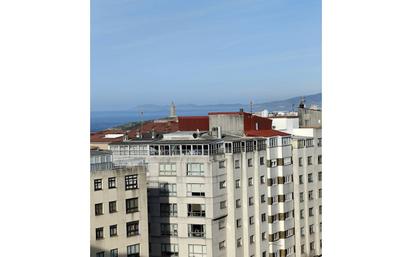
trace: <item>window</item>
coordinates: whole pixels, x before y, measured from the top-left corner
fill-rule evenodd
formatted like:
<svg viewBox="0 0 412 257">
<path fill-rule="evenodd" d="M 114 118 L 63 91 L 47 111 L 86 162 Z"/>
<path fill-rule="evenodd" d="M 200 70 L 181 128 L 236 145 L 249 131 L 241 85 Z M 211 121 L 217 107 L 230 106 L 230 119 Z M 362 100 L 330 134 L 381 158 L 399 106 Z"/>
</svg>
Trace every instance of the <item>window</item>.
<svg viewBox="0 0 412 257">
<path fill-rule="evenodd" d="M 261 196 L 261 203 L 265 203 L 266 201 L 265 195 L 263 193 Z"/>
<path fill-rule="evenodd" d="M 220 243 L 219 241 L 219 250 L 222 250 L 226 248 L 225 241 L 221 241 Z"/>
<path fill-rule="evenodd" d="M 187 206 L 188 216 L 191 217 L 205 217 L 205 204 L 188 204 Z"/>
<path fill-rule="evenodd" d="M 109 204 L 109 213 L 113 213 L 117 211 L 116 201 L 110 201 Z"/>
<path fill-rule="evenodd" d="M 219 168 L 225 168 L 225 161 L 219 161 Z"/>
<path fill-rule="evenodd" d="M 96 216 L 104 214 L 103 213 L 103 203 L 97 203 L 99 204 L 95 204 L 95 214 Z"/>
<path fill-rule="evenodd" d="M 318 164 L 322 164 L 322 155 L 318 155 Z"/>
<path fill-rule="evenodd" d="M 140 245 L 138 244 L 133 244 L 135 245 L 131 245 L 127 246 L 127 257 L 139 257 L 140 253 Z"/>
<path fill-rule="evenodd" d="M 305 250 L 305 248 L 304 250 L 305 246 L 303 243 L 301 246 L 301 254 L 303 254 Z"/>
<path fill-rule="evenodd" d="M 110 228 L 110 237 L 117 236 L 117 225 L 111 225 Z"/>
<path fill-rule="evenodd" d="M 255 236 L 253 235 L 252 234 L 249 238 L 249 242 L 250 244 L 254 244 L 255 242 Z"/>
<path fill-rule="evenodd" d="M 161 235 L 164 236 L 178 236 L 178 224 L 174 224 L 162 223 L 160 227 L 161 231 Z"/>
<path fill-rule="evenodd" d="M 160 195 L 167 196 L 176 196 L 177 193 L 176 188 L 176 184 L 174 183 L 160 183 Z"/>
<path fill-rule="evenodd" d="M 319 231 L 322 232 L 322 222 L 320 222 L 319 227 Z"/>
<path fill-rule="evenodd" d="M 313 181 L 313 175 L 314 174 L 310 173 L 308 175 L 308 183 L 312 183 Z"/>
<path fill-rule="evenodd" d="M 317 143 L 318 147 L 320 147 L 322 146 L 322 138 L 318 138 L 318 145 Z"/>
<path fill-rule="evenodd" d="M 241 201 L 242 200 L 238 199 L 236 201 L 236 208 L 240 208 L 241 206 Z"/>
<path fill-rule="evenodd" d="M 167 217 L 168 216 L 176 217 L 177 215 L 177 205 L 176 203 L 170 204 L 165 203 L 161 203 L 160 206 L 160 215 L 163 216 Z"/>
<path fill-rule="evenodd" d="M 299 167 L 302 167 L 303 165 L 303 158 L 301 157 L 299 157 L 299 162 L 298 160 L 299 164 Z"/>
<path fill-rule="evenodd" d="M 261 215 L 261 222 L 265 222 L 266 220 L 266 214 L 264 213 L 262 214 Z"/>
<path fill-rule="evenodd" d="M 189 247 L 189 257 L 206 257 L 207 252 L 206 251 L 206 245 L 189 244 L 188 249 Z"/>
<path fill-rule="evenodd" d="M 304 219 L 304 211 L 302 208 L 300 211 L 300 219 Z"/>
<path fill-rule="evenodd" d="M 192 183 L 194 184 L 187 184 L 187 196 L 205 196 L 204 185 L 205 184 L 198 184 Z"/>
<path fill-rule="evenodd" d="M 305 234 L 305 229 L 306 228 L 302 227 L 301 226 L 300 231 L 301 236 L 304 236 Z"/>
<path fill-rule="evenodd" d="M 125 176 L 125 189 L 128 190 L 137 189 L 138 187 L 138 185 L 137 174 L 133 174 L 135 175 L 131 175 Z"/>
<path fill-rule="evenodd" d="M 103 227 L 98 227 L 100 228 L 96 228 L 96 240 L 102 239 L 104 238 L 104 234 Z"/>
<path fill-rule="evenodd" d="M 318 198 L 322 198 L 322 189 L 319 189 L 318 192 Z"/>
<path fill-rule="evenodd" d="M 314 199 L 313 194 L 313 190 L 312 190 L 308 192 L 308 198 L 309 200 L 313 200 Z"/>
<path fill-rule="evenodd" d="M 187 175 L 190 176 L 204 176 L 204 167 L 203 163 L 188 163 L 187 166 Z"/>
<path fill-rule="evenodd" d="M 242 225 L 241 219 L 237 219 L 236 221 L 236 225 L 239 229 Z"/>
<path fill-rule="evenodd" d="M 238 238 L 237 241 L 237 247 L 242 247 L 242 238 Z"/>
<path fill-rule="evenodd" d="M 129 198 L 131 199 L 126 199 L 126 213 L 131 213 L 138 212 L 138 198 Z"/>
<path fill-rule="evenodd" d="M 261 237 L 262 241 L 266 240 L 267 239 L 267 235 L 266 232 L 262 232 Z"/>
<path fill-rule="evenodd" d="M 252 159 L 250 159 L 252 158 L 248 159 L 247 163 L 248 161 L 248 167 L 253 167 Z"/>
<path fill-rule="evenodd" d="M 300 192 L 299 196 L 300 202 L 303 202 L 304 200 L 304 193 L 302 192 Z"/>
<path fill-rule="evenodd" d="M 303 184 L 304 183 L 303 176 L 304 175 L 299 175 L 299 184 Z"/>
<path fill-rule="evenodd" d="M 260 176 L 260 182 L 261 184 L 265 184 L 265 176 Z"/>
<path fill-rule="evenodd" d="M 318 172 L 318 181 L 322 181 L 322 172 Z"/>
<path fill-rule="evenodd" d="M 139 234 L 139 221 L 134 221 L 126 223 L 127 233 L 127 237 L 134 236 Z"/>
<path fill-rule="evenodd" d="M 174 163 L 160 163 L 159 166 L 159 175 L 162 176 L 175 176 L 176 174 L 176 164 Z"/>
<path fill-rule="evenodd" d="M 307 159 L 307 165 L 312 165 L 312 156 L 308 156 Z"/>
<path fill-rule="evenodd" d="M 205 236 L 205 225 L 199 224 L 188 224 L 188 237 L 195 237 L 204 238 Z"/>
<path fill-rule="evenodd" d="M 96 255 L 96 257 L 104 257 L 105 255 L 105 253 L 103 252 L 97 252 Z"/>
<path fill-rule="evenodd" d="M 263 252 L 262 253 L 262 257 L 266 257 L 266 251 L 265 251 Z"/>
<path fill-rule="evenodd" d="M 177 257 L 178 255 L 178 244 L 174 244 L 162 243 L 161 246 L 161 256 L 173 257 Z"/>
<path fill-rule="evenodd" d="M 111 177 L 109 178 L 108 179 L 108 187 L 109 189 L 116 188 L 116 179 L 115 177 Z"/>
<path fill-rule="evenodd" d="M 309 215 L 310 217 L 314 215 L 313 212 L 313 207 L 311 208 L 309 208 Z"/>
<path fill-rule="evenodd" d="M 249 217 L 249 224 L 252 225 L 254 224 L 254 216 L 250 216 L 252 217 Z"/>
<path fill-rule="evenodd" d="M 320 205 L 319 208 L 319 215 L 322 215 L 322 205 Z"/>
<path fill-rule="evenodd" d="M 265 165 L 264 157 L 260 157 L 260 165 Z"/>
<path fill-rule="evenodd" d="M 249 196 L 248 201 L 249 206 L 255 205 L 254 204 L 254 198 L 252 197 L 250 197 Z"/>
<path fill-rule="evenodd" d="M 226 223 L 224 219 L 220 220 L 219 220 L 218 224 L 219 228 L 219 230 L 224 229 L 226 225 Z"/>
<path fill-rule="evenodd" d="M 219 182 L 219 188 L 222 189 L 226 188 L 226 181 L 223 181 Z"/>
<path fill-rule="evenodd" d="M 251 177 L 249 178 L 248 179 L 248 184 L 249 186 L 253 186 L 253 178 Z"/>
<path fill-rule="evenodd" d="M 309 226 L 309 233 L 312 234 L 314 233 L 314 225 L 313 224 Z"/>
<path fill-rule="evenodd" d="M 221 201 L 220 204 L 220 209 L 226 209 L 227 205 L 226 206 L 226 201 Z"/>
<path fill-rule="evenodd" d="M 118 257 L 118 249 L 117 248 L 115 249 L 111 249 L 110 252 L 110 257 Z"/>
<path fill-rule="evenodd" d="M 235 181 L 235 184 L 236 188 L 240 188 L 240 180 L 239 179 Z"/>
<path fill-rule="evenodd" d="M 94 182 L 94 191 L 102 190 L 102 179 L 95 179 Z"/>
<path fill-rule="evenodd" d="M 311 242 L 310 245 L 310 249 L 311 251 L 315 249 L 314 244 L 314 242 Z"/>
<path fill-rule="evenodd" d="M 235 163 L 234 167 L 235 165 L 235 169 L 241 168 L 240 167 L 240 161 L 239 160 L 235 160 L 234 165 Z"/>
</svg>

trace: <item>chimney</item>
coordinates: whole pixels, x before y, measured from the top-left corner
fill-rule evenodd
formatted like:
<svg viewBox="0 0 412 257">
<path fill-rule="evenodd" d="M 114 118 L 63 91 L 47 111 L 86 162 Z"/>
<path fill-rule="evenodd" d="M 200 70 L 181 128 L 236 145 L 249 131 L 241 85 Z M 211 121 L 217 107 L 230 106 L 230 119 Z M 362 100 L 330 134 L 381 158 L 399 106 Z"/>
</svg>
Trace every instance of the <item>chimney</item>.
<svg viewBox="0 0 412 257">
<path fill-rule="evenodd" d="M 240 108 L 240 113 L 243 113 L 244 111 L 244 109 L 242 108 Z"/>
</svg>

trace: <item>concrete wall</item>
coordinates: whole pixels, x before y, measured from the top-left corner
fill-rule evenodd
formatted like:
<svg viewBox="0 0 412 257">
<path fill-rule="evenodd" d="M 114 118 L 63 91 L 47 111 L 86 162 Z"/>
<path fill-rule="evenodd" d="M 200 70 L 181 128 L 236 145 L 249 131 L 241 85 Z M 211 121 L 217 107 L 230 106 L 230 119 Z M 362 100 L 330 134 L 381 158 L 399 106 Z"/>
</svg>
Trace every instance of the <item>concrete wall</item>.
<svg viewBox="0 0 412 257">
<path fill-rule="evenodd" d="M 143 167 L 131 167 L 122 169 L 99 171 L 92 171 L 90 177 L 90 239 L 91 249 L 90 256 L 95 257 L 97 252 L 104 251 L 106 256 L 109 256 L 109 250 L 117 248 L 119 252 L 119 256 L 126 256 L 128 245 L 140 244 L 140 256 L 145 257 L 149 257 L 149 248 L 147 200 L 146 171 Z M 138 184 L 139 188 L 134 190 L 125 190 L 125 175 L 138 174 Z M 126 214 L 126 199 L 138 197 L 139 207 L 139 212 Z M 132 221 L 139 221 L 139 235 L 135 236 L 127 237 L 126 230 L 126 223 Z M 95 229 L 99 227 L 104 227 L 104 239 L 96 240 L 96 236 Z M 103 189 L 98 191 L 94 191 L 94 179 L 102 179 L 103 185 Z M 103 202 L 103 215 L 95 216 L 95 204 Z M 108 177 L 116 177 L 116 188 L 108 189 Z M 113 213 L 109 213 L 109 201 L 116 201 L 117 208 L 117 212 Z M 110 225 L 117 225 L 118 236 L 110 237 Z"/>
</svg>

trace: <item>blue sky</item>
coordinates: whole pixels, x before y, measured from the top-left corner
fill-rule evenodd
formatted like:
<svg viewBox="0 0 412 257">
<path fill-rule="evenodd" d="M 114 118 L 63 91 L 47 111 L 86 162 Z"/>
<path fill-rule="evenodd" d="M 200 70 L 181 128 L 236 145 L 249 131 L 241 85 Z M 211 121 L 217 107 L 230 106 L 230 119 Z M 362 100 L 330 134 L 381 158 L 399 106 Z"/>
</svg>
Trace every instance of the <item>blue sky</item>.
<svg viewBox="0 0 412 257">
<path fill-rule="evenodd" d="M 145 104 L 169 104 L 173 99 L 177 105 L 190 103 L 198 104 L 239 103 L 271 101 L 301 95 L 321 92 L 321 0 L 216 0 L 201 1 L 173 0 L 91 0 L 91 105 L 93 111 L 104 110 L 129 110 L 138 105 Z"/>
</svg>

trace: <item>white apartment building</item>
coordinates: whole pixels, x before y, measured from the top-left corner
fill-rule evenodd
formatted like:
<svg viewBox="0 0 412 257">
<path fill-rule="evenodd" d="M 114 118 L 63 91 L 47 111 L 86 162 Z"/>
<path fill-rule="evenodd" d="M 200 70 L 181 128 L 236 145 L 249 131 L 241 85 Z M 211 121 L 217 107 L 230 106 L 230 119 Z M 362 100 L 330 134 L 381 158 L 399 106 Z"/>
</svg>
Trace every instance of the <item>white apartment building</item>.
<svg viewBox="0 0 412 257">
<path fill-rule="evenodd" d="M 179 256 L 202 257 L 221 256 L 274 257 L 295 256 L 295 226 L 296 215 L 294 200 L 294 171 L 292 163 L 292 136 L 278 131 L 271 130 L 272 120 L 256 117 L 242 111 L 234 113 L 209 113 L 209 131 L 178 132 L 165 135 L 161 138 L 150 140 L 137 140 L 109 144 L 109 149 L 113 151 L 113 163 L 118 164 L 127 164 L 143 162 L 147 164 L 149 218 L 150 226 L 150 256 Z"/>
<path fill-rule="evenodd" d="M 146 168 L 142 166 L 121 167 L 113 168 L 111 151 L 91 151 L 90 196 L 90 244 L 91 248 L 90 253 L 90 257 L 148 257 L 149 253 L 147 201 L 146 172 Z"/>
</svg>

